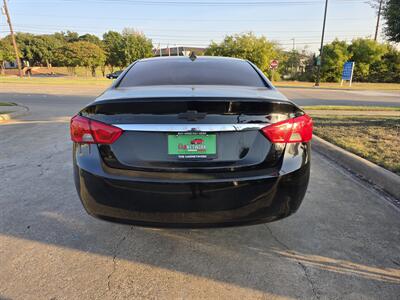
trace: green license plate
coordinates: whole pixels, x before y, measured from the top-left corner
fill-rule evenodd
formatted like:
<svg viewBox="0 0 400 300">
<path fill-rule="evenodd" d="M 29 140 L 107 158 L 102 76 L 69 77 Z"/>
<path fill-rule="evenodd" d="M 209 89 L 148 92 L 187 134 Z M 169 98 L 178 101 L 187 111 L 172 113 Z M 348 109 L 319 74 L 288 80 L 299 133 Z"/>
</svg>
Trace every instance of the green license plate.
<svg viewBox="0 0 400 300">
<path fill-rule="evenodd" d="M 174 134 L 168 134 L 168 154 L 171 155 L 179 157 L 177 158 L 193 159 L 216 158 L 217 154 L 216 143 L 216 134 L 198 133 L 178 133 Z"/>
</svg>

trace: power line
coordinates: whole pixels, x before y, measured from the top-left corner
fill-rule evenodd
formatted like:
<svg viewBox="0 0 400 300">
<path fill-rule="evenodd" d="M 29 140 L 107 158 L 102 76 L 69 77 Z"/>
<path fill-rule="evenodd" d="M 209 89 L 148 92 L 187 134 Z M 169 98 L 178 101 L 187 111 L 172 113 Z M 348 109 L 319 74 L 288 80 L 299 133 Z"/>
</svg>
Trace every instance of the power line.
<svg viewBox="0 0 400 300">
<path fill-rule="evenodd" d="M 221 31 L 222 30 L 188 30 L 180 28 L 163 28 L 161 29 L 142 26 L 141 27 L 137 27 L 138 31 L 144 30 L 145 31 L 166 32 L 164 31 L 179 32 L 185 32 L 190 33 L 190 36 L 196 36 L 199 34 L 206 34 L 210 33 L 231 34 L 248 32 L 252 32 L 251 30 L 245 30 L 237 31 L 233 29 Z M 22 24 L 18 23 L 13 26 L 22 29 L 38 29 L 45 28 L 43 29 L 64 30 L 69 30 L 90 31 L 98 27 L 86 27 L 76 26 L 78 27 L 70 26 L 66 27 L 61 25 L 60 26 L 52 25 L 23 24 Z M 269 34 L 274 33 L 278 34 L 285 33 L 317 33 L 321 31 L 315 30 L 257 30 L 253 32 L 264 34 Z M 352 33 L 355 31 L 351 29 L 348 30 L 327 32 L 333 34 Z M 369 30 L 365 29 L 365 34 L 369 33 Z M 0 26 L 7 26 L 5 25 L 0 25 Z M 102 31 L 97 31 L 98 32 L 104 32 Z"/>
<path fill-rule="evenodd" d="M 157 18 L 157 21 L 164 22 L 197 22 L 206 23 L 210 22 L 227 23 L 231 22 L 235 23 L 250 22 L 260 22 L 264 23 L 275 22 L 320 22 L 322 18 L 318 18 L 312 19 L 307 17 L 305 18 L 272 18 L 268 17 L 263 19 L 220 19 L 211 19 L 205 18 L 199 19 L 193 18 L 195 19 L 175 18 L 174 19 L 168 18 Z M 115 18 L 107 17 L 103 17 L 95 16 L 97 17 L 85 16 L 57 15 L 53 14 L 49 15 L 45 14 L 35 14 L 35 17 L 55 18 L 57 19 L 61 18 L 72 19 L 82 19 L 89 20 L 89 19 L 98 21 L 101 20 L 115 20 Z M 355 21 L 366 20 L 371 19 L 363 17 L 364 18 L 330 18 L 330 21 L 344 21 L 351 22 Z M 118 17 L 118 20 L 133 21 L 154 21 L 154 18 L 128 18 Z M 31 14 L 18 13 L 18 16 L 33 16 Z"/>
<path fill-rule="evenodd" d="M 179 39 L 174 39 L 173 44 L 184 44 L 188 46 L 198 46 L 207 47 L 212 41 L 211 39 L 203 40 L 180 37 Z M 149 35 L 149 38 L 151 38 L 154 44 L 162 43 L 164 44 L 171 43 L 172 37 L 168 36 L 153 36 Z M 295 41 L 297 45 L 315 45 L 319 44 L 319 43 L 316 36 L 315 39 L 311 40 L 307 40 L 299 42 Z M 271 39 L 272 42 L 275 42 L 282 46 L 288 46 L 292 45 L 292 42 L 287 42 L 291 39 L 285 40 L 280 39 L 276 40 L 277 39 Z M 42 33 L 43 35 L 43 31 L 30 30 L 32 31 L 30 32 L 35 32 Z M 330 40 L 332 41 L 335 39 L 333 38 Z M 54 32 L 48 32 L 50 34 Z M 351 37 L 355 39 L 355 36 Z"/>
<path fill-rule="evenodd" d="M 86 0 L 86 2 L 94 2 L 98 4 L 103 3 L 116 3 L 132 5 L 139 6 L 159 6 L 163 5 L 172 6 L 202 6 L 211 7 L 209 6 L 231 7 L 252 6 L 250 7 L 267 6 L 290 6 L 317 5 L 323 4 L 323 1 L 319 0 L 310 0 L 296 1 L 290 0 L 284 1 L 280 0 L 260 1 L 231 1 L 227 2 L 215 1 L 212 2 L 208 1 L 146 1 L 135 0 L 133 1 L 125 0 Z M 52 2 L 50 3 L 59 2 L 69 3 L 78 2 L 82 2 L 79 0 L 65 0 L 51 1 L 37 0 L 36 3 L 40 2 L 45 3 Z M 359 3 L 366 2 L 363 0 L 335 0 L 341 4 L 346 4 Z"/>
<path fill-rule="evenodd" d="M 221 39 L 225 38 L 225 36 L 231 33 L 222 33 L 218 36 L 211 38 L 205 38 L 210 35 L 202 35 L 198 33 L 193 33 L 188 35 L 183 34 L 175 35 L 172 34 L 152 33 L 146 30 L 145 34 L 150 38 L 162 38 L 175 39 L 175 38 L 187 40 L 204 41 L 209 41 L 215 39 Z M 46 32 L 51 34 L 54 33 L 51 29 L 43 30 L 34 26 L 27 27 L 15 26 L 16 30 L 19 32 L 24 32 L 25 30 L 29 33 L 42 33 Z M 294 39 L 289 37 L 286 39 L 282 38 L 282 34 L 279 34 L 280 31 L 276 32 L 272 31 L 263 33 L 268 39 L 275 41 L 291 41 Z M 318 39 L 321 35 L 296 35 L 296 40 L 313 39 Z M 360 32 L 356 35 L 349 32 L 346 34 L 341 34 L 340 37 L 343 38 L 349 38 L 360 37 Z M 338 37 L 338 32 L 334 32 L 327 34 L 333 38 Z M 104 31 L 98 31 L 96 33 L 100 34 Z M 293 33 L 293 31 L 286 31 L 289 33 Z M 366 36 L 370 32 L 365 32 Z"/>
</svg>

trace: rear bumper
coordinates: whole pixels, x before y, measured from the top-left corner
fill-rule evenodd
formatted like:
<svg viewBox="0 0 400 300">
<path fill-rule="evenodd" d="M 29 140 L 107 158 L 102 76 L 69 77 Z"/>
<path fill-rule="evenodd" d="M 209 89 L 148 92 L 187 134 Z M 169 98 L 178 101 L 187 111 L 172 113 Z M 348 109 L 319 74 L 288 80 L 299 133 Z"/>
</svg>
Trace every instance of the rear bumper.
<svg viewBox="0 0 400 300">
<path fill-rule="evenodd" d="M 307 189 L 310 169 L 308 144 L 294 144 L 287 148 L 296 147 L 296 149 L 286 149 L 283 161 L 279 170 L 245 174 L 216 177 L 205 174 L 195 177 L 174 175 L 153 177 L 158 175 L 154 172 L 110 172 L 101 159 L 96 146 L 74 146 L 74 172 L 76 188 L 84 207 L 89 214 L 102 219 L 140 225 L 180 227 L 195 227 L 226 226 L 252 224 L 274 221 L 288 216 L 296 211 L 300 205 Z"/>
</svg>

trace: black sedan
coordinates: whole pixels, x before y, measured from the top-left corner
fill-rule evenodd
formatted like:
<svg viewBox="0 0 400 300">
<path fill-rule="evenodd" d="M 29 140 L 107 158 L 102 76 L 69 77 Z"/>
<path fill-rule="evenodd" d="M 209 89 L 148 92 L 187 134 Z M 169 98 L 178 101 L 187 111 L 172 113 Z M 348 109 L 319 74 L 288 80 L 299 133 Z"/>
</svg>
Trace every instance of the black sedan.
<svg viewBox="0 0 400 300">
<path fill-rule="evenodd" d="M 120 71 L 116 71 L 112 73 L 106 75 L 106 78 L 111 79 L 117 79 L 119 76 L 120 75 L 123 73 L 123 70 L 118 70 Z"/>
<path fill-rule="evenodd" d="M 281 219 L 297 211 L 306 192 L 310 171 L 310 141 L 312 137 L 312 119 L 301 109 L 278 92 L 258 68 L 248 61 L 238 59 L 217 57 L 164 57 L 139 60 L 128 67 L 118 78 L 108 90 L 73 117 L 70 126 L 73 149 L 73 157 L 75 184 L 83 205 L 89 214 L 102 219 L 139 225 L 189 227 L 226 226 L 262 223 Z"/>
</svg>

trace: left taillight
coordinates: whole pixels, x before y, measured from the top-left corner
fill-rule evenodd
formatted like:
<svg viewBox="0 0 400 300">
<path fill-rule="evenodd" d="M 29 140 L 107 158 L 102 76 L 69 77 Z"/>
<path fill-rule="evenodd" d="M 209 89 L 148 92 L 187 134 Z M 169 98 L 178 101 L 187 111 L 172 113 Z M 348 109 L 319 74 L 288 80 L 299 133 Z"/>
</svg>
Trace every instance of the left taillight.
<svg viewBox="0 0 400 300">
<path fill-rule="evenodd" d="M 71 140 L 77 143 L 96 144 L 112 144 L 120 137 L 123 132 L 120 128 L 90 119 L 78 115 L 71 118 L 70 128 Z"/>
<path fill-rule="evenodd" d="M 261 129 L 264 135 L 273 143 L 290 143 L 307 142 L 312 139 L 313 123 L 311 117 L 307 115 L 303 115 L 298 117 L 293 118 L 283 121 L 272 124 Z"/>
</svg>

